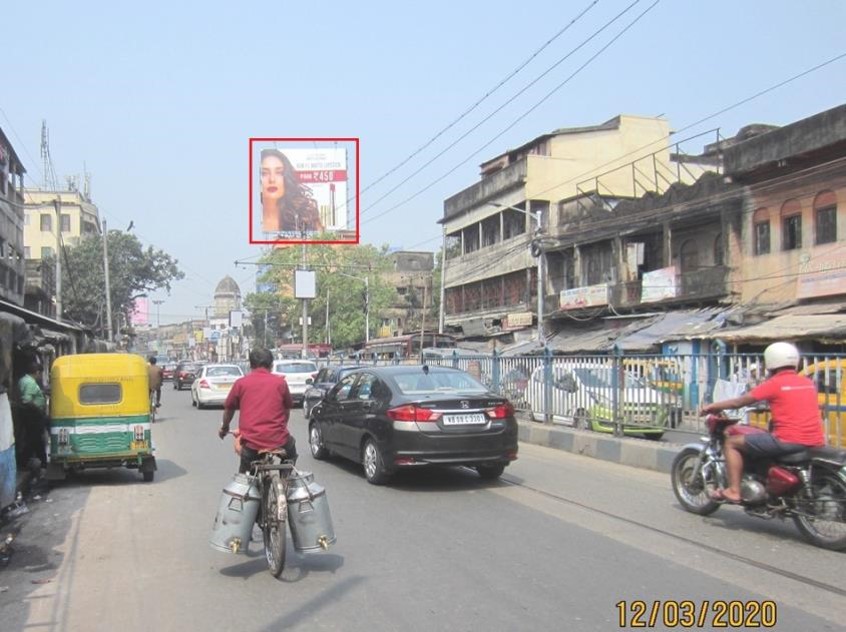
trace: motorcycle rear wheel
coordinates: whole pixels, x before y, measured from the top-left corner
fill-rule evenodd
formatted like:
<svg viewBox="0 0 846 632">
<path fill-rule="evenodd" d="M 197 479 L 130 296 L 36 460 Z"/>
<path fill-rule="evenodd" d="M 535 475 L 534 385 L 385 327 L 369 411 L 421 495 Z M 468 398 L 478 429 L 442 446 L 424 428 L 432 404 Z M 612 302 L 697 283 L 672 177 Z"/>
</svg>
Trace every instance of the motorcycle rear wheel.
<svg viewBox="0 0 846 632">
<path fill-rule="evenodd" d="M 812 490 L 812 498 L 807 497 L 807 490 L 800 491 L 796 498 L 796 508 L 800 513 L 794 516 L 795 524 L 805 539 L 816 546 L 830 550 L 839 551 L 846 550 L 846 480 L 836 472 L 816 467 L 813 471 L 811 486 Z"/>
<path fill-rule="evenodd" d="M 710 499 L 709 494 L 709 488 L 718 486 L 716 481 L 710 481 L 704 479 L 702 471 L 695 481 L 691 479 L 700 459 L 700 451 L 694 448 L 685 448 L 677 454 L 673 462 L 671 472 L 672 487 L 675 495 L 679 502 L 686 511 L 702 516 L 709 515 L 718 509 L 720 504 Z"/>
<path fill-rule="evenodd" d="M 280 576 L 284 568 L 286 557 L 286 546 L 287 520 L 278 520 L 278 508 L 280 501 L 285 502 L 284 485 L 278 476 L 270 476 L 266 482 L 264 490 L 263 509 L 263 525 L 262 529 L 265 553 L 270 573 L 276 578 Z"/>
</svg>

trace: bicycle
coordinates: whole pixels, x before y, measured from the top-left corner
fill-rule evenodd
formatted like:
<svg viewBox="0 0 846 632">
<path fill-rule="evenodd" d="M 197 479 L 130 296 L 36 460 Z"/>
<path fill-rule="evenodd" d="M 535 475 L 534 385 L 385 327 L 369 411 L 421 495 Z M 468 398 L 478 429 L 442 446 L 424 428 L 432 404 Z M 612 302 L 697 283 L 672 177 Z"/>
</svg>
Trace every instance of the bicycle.
<svg viewBox="0 0 846 632">
<path fill-rule="evenodd" d="M 251 463 L 251 473 L 255 478 L 261 500 L 257 522 L 262 532 L 265 554 L 270 572 L 276 579 L 280 576 L 284 567 L 286 556 L 288 478 L 294 468 L 294 464 L 287 460 L 284 448 L 271 451 L 260 453 L 261 458 Z"/>
<path fill-rule="evenodd" d="M 156 391 L 151 389 L 150 394 L 150 422 L 155 424 L 157 414 L 156 397 Z"/>
</svg>

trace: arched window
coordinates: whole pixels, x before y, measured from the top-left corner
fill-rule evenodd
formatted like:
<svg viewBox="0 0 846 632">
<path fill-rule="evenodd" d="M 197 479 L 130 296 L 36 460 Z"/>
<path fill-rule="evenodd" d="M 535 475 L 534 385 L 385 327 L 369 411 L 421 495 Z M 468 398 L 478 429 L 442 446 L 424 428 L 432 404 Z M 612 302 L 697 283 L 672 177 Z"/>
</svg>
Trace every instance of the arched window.
<svg viewBox="0 0 846 632">
<path fill-rule="evenodd" d="M 802 245 L 802 219 L 801 206 L 796 198 L 785 202 L 782 207 L 781 212 L 782 236 L 782 250 L 790 250 L 801 249 Z"/>
<path fill-rule="evenodd" d="M 714 248 L 713 257 L 715 266 L 722 266 L 725 264 L 724 247 L 723 236 L 721 232 L 715 237 L 714 244 Z"/>
<path fill-rule="evenodd" d="M 754 246 L 753 251 L 755 255 L 762 255 L 770 253 L 770 218 L 768 209 L 764 208 L 759 208 L 753 215 L 753 230 Z"/>
<path fill-rule="evenodd" d="M 828 190 L 819 193 L 814 200 L 815 242 L 818 245 L 837 241 L 837 201 L 835 192 Z"/>
<path fill-rule="evenodd" d="M 696 270 L 699 268 L 699 258 L 698 245 L 694 239 L 690 239 L 683 242 L 680 248 L 680 260 L 681 272 L 688 272 Z"/>
</svg>

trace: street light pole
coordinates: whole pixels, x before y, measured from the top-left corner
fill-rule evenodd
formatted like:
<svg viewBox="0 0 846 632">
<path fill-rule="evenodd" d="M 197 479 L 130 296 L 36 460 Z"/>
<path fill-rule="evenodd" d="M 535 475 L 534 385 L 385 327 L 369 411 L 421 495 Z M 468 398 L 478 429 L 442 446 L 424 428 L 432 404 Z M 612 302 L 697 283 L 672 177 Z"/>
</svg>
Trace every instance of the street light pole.
<svg viewBox="0 0 846 632">
<path fill-rule="evenodd" d="M 106 325 L 107 339 L 110 343 L 113 340 L 112 325 L 111 298 L 110 293 L 110 275 L 108 255 L 108 248 L 107 244 L 108 238 L 107 222 L 104 219 L 102 223 L 103 229 L 103 248 L 104 270 L 105 289 L 106 309 Z"/>
<path fill-rule="evenodd" d="M 544 253 L 542 245 L 538 243 L 537 268 L 537 335 L 538 341 L 542 343 L 544 340 L 543 324 L 544 304 L 544 285 L 545 268 Z M 535 233 L 539 242 L 542 229 L 542 224 L 543 210 L 532 212 L 530 209 L 526 210 L 515 207 L 494 202 L 488 202 L 489 205 L 499 208 L 514 210 L 522 214 L 527 215 L 535 221 L 536 225 Z M 530 205 L 528 199 L 526 204 Z"/>
<path fill-rule="evenodd" d="M 153 302 L 156 306 L 156 313 L 157 317 L 156 321 L 156 327 L 157 353 L 162 353 L 160 348 L 161 344 L 160 321 L 160 305 L 165 301 L 161 299 L 154 299 Z"/>
</svg>

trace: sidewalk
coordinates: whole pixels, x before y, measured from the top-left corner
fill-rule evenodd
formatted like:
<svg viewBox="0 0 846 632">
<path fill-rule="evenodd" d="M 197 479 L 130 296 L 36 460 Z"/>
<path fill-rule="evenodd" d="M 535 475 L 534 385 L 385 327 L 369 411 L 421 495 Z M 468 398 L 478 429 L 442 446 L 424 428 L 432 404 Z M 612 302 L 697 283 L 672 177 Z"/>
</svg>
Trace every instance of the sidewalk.
<svg viewBox="0 0 846 632">
<path fill-rule="evenodd" d="M 553 448 L 620 464 L 666 473 L 670 472 L 673 459 L 681 448 L 681 445 L 631 437 L 619 438 L 608 434 L 579 430 L 567 427 L 533 421 L 528 416 L 518 415 L 518 439 L 523 442 Z"/>
</svg>

